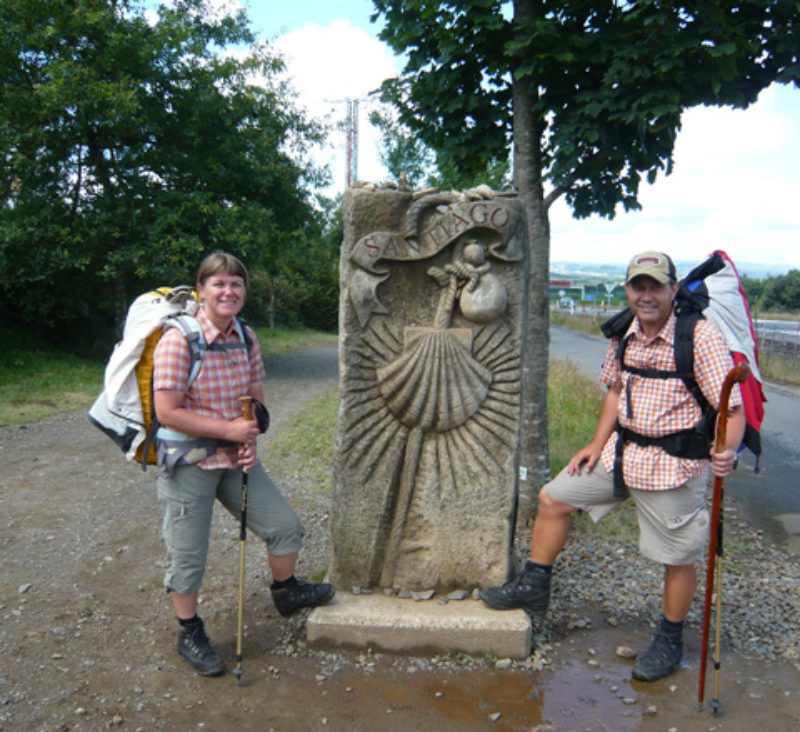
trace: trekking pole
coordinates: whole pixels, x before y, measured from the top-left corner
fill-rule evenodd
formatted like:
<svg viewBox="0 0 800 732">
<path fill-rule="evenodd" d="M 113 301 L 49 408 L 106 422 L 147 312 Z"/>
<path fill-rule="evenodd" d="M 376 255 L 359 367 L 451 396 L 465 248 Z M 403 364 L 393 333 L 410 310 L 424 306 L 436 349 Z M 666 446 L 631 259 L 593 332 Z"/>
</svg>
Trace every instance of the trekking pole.
<svg viewBox="0 0 800 732">
<path fill-rule="evenodd" d="M 236 658 L 237 664 L 233 672 L 237 680 L 237 685 L 241 684 L 241 679 L 244 672 L 242 667 L 243 621 L 244 589 L 245 554 L 248 477 L 248 472 L 243 472 L 241 495 L 240 528 L 240 547 L 239 570 L 238 603 L 237 635 L 236 644 Z M 248 396 L 240 397 L 242 417 L 246 420 L 252 420 L 252 397 Z"/>
<path fill-rule="evenodd" d="M 711 601 L 714 582 L 715 566 L 717 570 L 716 621 L 715 632 L 715 680 L 714 697 L 710 703 L 714 714 L 718 713 L 721 707 L 719 696 L 720 646 L 721 634 L 722 555 L 723 557 L 722 519 L 723 478 L 715 476 L 714 480 L 706 580 L 698 698 L 698 710 L 703 710 L 704 693 L 709 634 Z M 718 453 L 725 449 L 727 434 L 727 416 L 730 393 L 734 383 L 742 383 L 748 378 L 750 371 L 746 363 L 742 362 L 729 371 L 725 378 L 721 390 L 715 440 L 715 452 Z"/>
</svg>

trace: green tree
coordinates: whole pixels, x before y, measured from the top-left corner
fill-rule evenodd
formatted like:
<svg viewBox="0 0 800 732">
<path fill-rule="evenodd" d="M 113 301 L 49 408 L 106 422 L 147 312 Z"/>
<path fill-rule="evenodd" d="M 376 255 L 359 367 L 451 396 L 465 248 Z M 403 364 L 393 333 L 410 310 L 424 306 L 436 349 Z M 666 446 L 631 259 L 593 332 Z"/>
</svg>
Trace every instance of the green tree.
<svg viewBox="0 0 800 732">
<path fill-rule="evenodd" d="M 800 270 L 794 269 L 783 275 L 769 278 L 766 282 L 761 300 L 763 307 L 767 310 L 775 312 L 800 312 Z"/>
<path fill-rule="evenodd" d="M 435 154 L 419 137 L 411 133 L 408 128 L 398 123 L 389 112 L 372 111 L 369 117 L 370 123 L 377 128 L 381 136 L 379 158 L 390 174 L 396 180 L 404 179 L 409 186 L 416 187 L 427 185 L 435 165 Z"/>
<path fill-rule="evenodd" d="M 420 137 L 388 112 L 372 111 L 369 122 L 379 129 L 381 140 L 379 157 L 391 175 L 397 180 L 403 179 L 410 187 L 433 186 L 442 189 L 465 189 L 485 183 L 495 190 L 509 189 L 511 182 L 508 156 L 487 161 L 486 166 L 483 170 L 466 175 L 448 159 L 438 161 L 436 152 L 424 143 Z"/>
<path fill-rule="evenodd" d="M 322 133 L 294 109 L 289 91 L 278 79 L 284 64 L 267 46 L 257 46 L 241 57 L 224 51 L 253 43 L 244 13 L 222 18 L 208 13 L 208 2 L 189 0 L 159 8 L 157 23 L 147 23 L 138 2 L 123 0 L 0 0 L 0 20 L 4 29 L 0 43 L 0 179 L 4 183 L 0 219 L 0 307 L 21 321 L 49 322 L 67 329 L 92 312 L 121 324 L 129 297 L 143 287 L 192 280 L 200 257 L 218 247 L 242 256 L 250 266 L 268 271 L 277 269 L 282 256 L 298 239 L 318 233 L 320 226 L 306 190 L 322 181 L 321 174 L 300 154 Z"/>
<path fill-rule="evenodd" d="M 797 2 L 782 0 L 699 0 L 695 2 L 586 0 L 373 0 L 377 16 L 386 20 L 380 37 L 408 58 L 401 76 L 384 84 L 385 98 L 397 104 L 401 121 L 463 174 L 479 173 L 488 160 L 503 158 L 513 145 L 513 182 L 527 211 L 530 247 L 527 328 L 524 357 L 521 462 L 533 480 L 521 486 L 521 516 L 525 516 L 532 494 L 548 475 L 547 442 L 548 280 L 550 237 L 548 210 L 562 196 L 578 218 L 595 213 L 612 218 L 620 204 L 625 211 L 639 208 L 638 189 L 643 176 L 651 183 L 671 171 L 673 147 L 683 110 L 698 104 L 748 106 L 772 81 L 797 81 L 800 15 Z"/>
<path fill-rule="evenodd" d="M 751 311 L 760 305 L 760 299 L 766 284 L 765 280 L 753 278 L 745 274 L 741 275 L 742 285 Z"/>
</svg>

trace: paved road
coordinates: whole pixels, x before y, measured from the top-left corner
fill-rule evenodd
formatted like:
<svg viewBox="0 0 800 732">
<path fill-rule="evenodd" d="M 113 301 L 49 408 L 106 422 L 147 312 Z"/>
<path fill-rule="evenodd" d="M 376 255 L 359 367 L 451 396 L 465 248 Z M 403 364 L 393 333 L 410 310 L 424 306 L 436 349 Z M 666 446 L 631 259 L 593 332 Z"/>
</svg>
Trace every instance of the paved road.
<svg viewBox="0 0 800 732">
<path fill-rule="evenodd" d="M 754 458 L 749 452 L 745 452 L 738 469 L 724 484 L 726 494 L 735 497 L 746 509 L 750 526 L 761 530 L 784 550 L 800 555 L 800 437 L 800 389 L 767 382 L 764 387 L 767 402 L 762 432 L 762 453 L 759 473 L 753 472 Z M 578 364 L 587 375 L 595 376 L 599 373 L 607 342 L 603 338 L 562 327 L 551 326 L 551 358 L 567 358 Z"/>
</svg>

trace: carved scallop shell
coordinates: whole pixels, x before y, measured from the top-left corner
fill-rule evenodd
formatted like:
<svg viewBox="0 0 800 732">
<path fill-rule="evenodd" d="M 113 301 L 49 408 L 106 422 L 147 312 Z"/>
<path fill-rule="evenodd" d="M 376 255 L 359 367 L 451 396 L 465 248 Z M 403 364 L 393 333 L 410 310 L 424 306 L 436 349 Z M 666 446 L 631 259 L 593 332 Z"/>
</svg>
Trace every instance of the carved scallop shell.
<svg viewBox="0 0 800 732">
<path fill-rule="evenodd" d="M 390 411 L 408 428 L 418 427 L 425 431 L 445 432 L 464 423 L 476 412 L 487 395 L 492 379 L 492 372 L 473 358 L 464 340 L 471 341 L 468 329 L 444 329 L 415 328 L 408 329 L 404 352 L 392 362 L 377 369 L 380 392 Z"/>
</svg>

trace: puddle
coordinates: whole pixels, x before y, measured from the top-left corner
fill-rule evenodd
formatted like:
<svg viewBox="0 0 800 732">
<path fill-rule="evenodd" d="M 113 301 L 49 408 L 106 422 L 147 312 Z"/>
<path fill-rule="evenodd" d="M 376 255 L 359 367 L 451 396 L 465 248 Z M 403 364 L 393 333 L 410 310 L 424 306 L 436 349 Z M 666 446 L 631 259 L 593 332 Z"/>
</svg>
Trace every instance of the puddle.
<svg viewBox="0 0 800 732">
<path fill-rule="evenodd" d="M 641 650 L 647 646 L 650 634 L 643 628 L 636 632 L 606 626 L 598 620 L 593 628 L 568 633 L 558 641 L 554 662 L 540 671 L 496 670 L 403 673 L 394 668 L 387 679 L 387 669 L 355 682 L 354 697 L 386 715 L 374 728 L 382 731 L 409 730 L 448 732 L 458 730 L 491 730 L 497 732 L 531 732 L 538 729 L 562 732 L 626 732 L 630 730 L 745 732 L 800 729 L 800 674 L 791 666 L 746 660 L 726 649 L 720 674 L 720 714 L 712 714 L 710 702 L 714 694 L 713 664 L 709 658 L 704 710 L 697 710 L 699 640 L 687 632 L 685 663 L 670 678 L 649 684 L 630 679 L 632 661 L 615 656 L 618 644 Z"/>
</svg>

